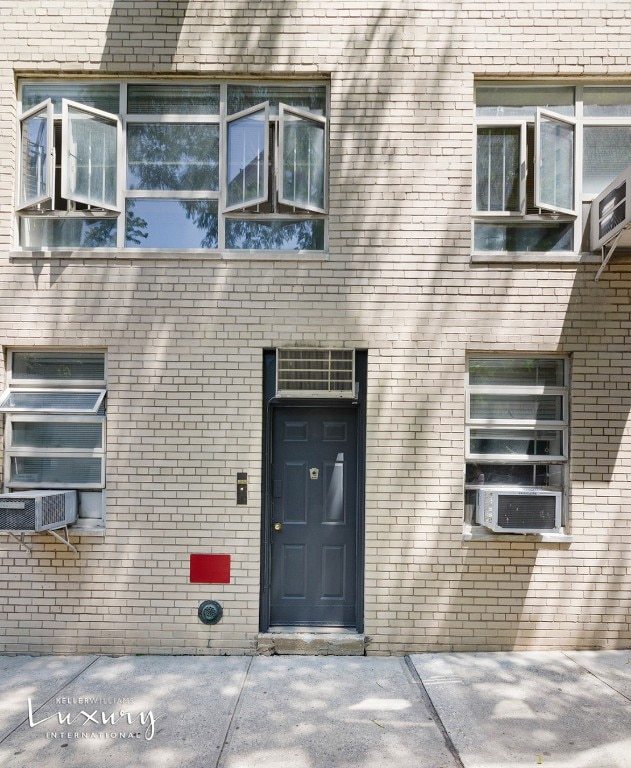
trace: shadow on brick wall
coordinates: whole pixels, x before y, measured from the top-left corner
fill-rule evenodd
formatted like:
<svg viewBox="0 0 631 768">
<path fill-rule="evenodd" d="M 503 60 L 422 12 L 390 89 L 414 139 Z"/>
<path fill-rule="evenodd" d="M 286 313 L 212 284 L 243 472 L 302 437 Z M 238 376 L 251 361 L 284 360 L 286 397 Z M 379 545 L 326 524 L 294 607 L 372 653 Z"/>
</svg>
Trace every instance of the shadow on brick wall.
<svg viewBox="0 0 631 768">
<path fill-rule="evenodd" d="M 628 423 L 631 410 L 631 359 L 629 355 L 629 333 L 631 329 L 631 265 L 613 261 L 603 273 L 599 281 L 595 281 L 597 266 L 589 264 L 578 268 L 568 304 L 561 336 L 559 351 L 572 356 L 572 471 L 574 484 L 598 485 L 627 483 L 631 478 L 629 455 L 624 456 L 625 432 L 628 446 Z"/>
<path fill-rule="evenodd" d="M 180 44 L 180 38 L 190 0 L 169 0 L 158 2 L 159 9 L 157 13 L 155 3 L 131 2 L 127 0 L 113 0 L 102 57 L 102 69 L 109 70 L 120 68 L 128 70 L 134 69 L 140 72 L 150 71 L 158 65 L 163 66 L 172 63 Z"/>
</svg>

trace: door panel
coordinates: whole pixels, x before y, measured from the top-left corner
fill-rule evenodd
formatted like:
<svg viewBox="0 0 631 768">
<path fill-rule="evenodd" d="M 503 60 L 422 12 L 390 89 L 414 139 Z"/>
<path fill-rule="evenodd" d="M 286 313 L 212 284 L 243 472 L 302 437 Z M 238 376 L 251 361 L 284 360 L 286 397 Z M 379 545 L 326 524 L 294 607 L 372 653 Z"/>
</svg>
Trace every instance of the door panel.
<svg viewBox="0 0 631 768">
<path fill-rule="evenodd" d="M 281 509 L 280 522 L 285 523 L 307 523 L 307 490 L 306 483 L 307 467 L 306 462 L 288 461 L 284 463 L 283 470 Z"/>
<path fill-rule="evenodd" d="M 345 582 L 344 578 L 346 547 L 341 545 L 334 546 L 325 546 L 322 550 L 322 597 L 325 599 L 343 599 L 345 592 Z"/>
<path fill-rule="evenodd" d="M 270 625 L 291 625 L 356 627 L 357 567 L 357 413 L 354 407 L 295 406 L 275 408 L 272 425 L 272 493 L 270 581 Z"/>
<path fill-rule="evenodd" d="M 280 566 L 282 574 L 283 599 L 304 599 L 306 595 L 307 574 L 306 569 L 306 553 L 304 545 L 290 544 L 280 546 Z"/>
</svg>

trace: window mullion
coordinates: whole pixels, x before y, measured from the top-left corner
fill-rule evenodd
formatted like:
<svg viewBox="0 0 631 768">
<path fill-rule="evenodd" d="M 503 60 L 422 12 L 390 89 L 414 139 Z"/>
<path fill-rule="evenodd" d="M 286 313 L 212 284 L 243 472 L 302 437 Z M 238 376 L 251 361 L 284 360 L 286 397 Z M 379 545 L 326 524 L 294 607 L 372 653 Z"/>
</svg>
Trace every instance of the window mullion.
<svg viewBox="0 0 631 768">
<path fill-rule="evenodd" d="M 104 449 L 66 448 L 58 448 L 10 446 L 7 450 L 10 455 L 21 457 L 67 457 L 90 458 L 102 458 L 104 454 Z"/>
<path fill-rule="evenodd" d="M 225 181 L 227 173 L 226 167 L 227 147 L 227 83 L 223 82 L 220 86 L 220 131 L 219 154 L 219 193 L 218 216 L 218 247 L 220 251 L 225 250 L 225 216 L 224 212 L 227 201 L 226 194 L 226 186 Z"/>
<path fill-rule="evenodd" d="M 527 211 L 527 171 L 528 167 L 527 148 L 527 123 L 523 121 L 520 127 L 520 156 L 519 179 L 519 211 L 522 216 L 525 216 Z"/>
<path fill-rule="evenodd" d="M 121 134 L 121 143 L 118 155 L 117 184 L 117 192 L 118 198 L 121 202 L 121 213 L 118 219 L 116 238 L 117 246 L 120 249 L 124 248 L 125 242 L 127 211 L 126 186 L 127 148 L 127 126 L 128 116 L 127 112 L 128 108 L 127 97 L 127 83 L 123 82 L 120 86 Z"/>
</svg>

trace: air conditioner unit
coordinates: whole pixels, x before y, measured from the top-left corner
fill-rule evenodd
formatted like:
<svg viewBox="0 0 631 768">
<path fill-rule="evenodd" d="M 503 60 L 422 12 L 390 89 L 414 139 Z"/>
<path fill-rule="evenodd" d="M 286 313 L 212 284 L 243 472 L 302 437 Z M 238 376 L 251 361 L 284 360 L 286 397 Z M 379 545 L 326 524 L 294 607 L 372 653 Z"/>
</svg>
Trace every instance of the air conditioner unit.
<svg viewBox="0 0 631 768">
<path fill-rule="evenodd" d="M 0 495 L 0 531 L 14 532 L 32 532 L 49 531 L 64 527 L 75 522 L 77 518 L 77 491 L 54 490 L 33 490 Z"/>
<path fill-rule="evenodd" d="M 353 349 L 290 348 L 279 348 L 276 355 L 276 373 L 277 397 L 325 398 L 352 398 L 356 397 L 355 384 L 355 353 Z"/>
<path fill-rule="evenodd" d="M 631 166 L 629 166 L 604 189 L 592 202 L 590 216 L 590 240 L 591 249 L 595 251 L 611 242 L 615 237 L 623 234 L 631 225 Z M 620 246 L 627 247 L 631 242 L 631 235 L 628 231 L 623 237 Z"/>
<path fill-rule="evenodd" d="M 526 533 L 559 532 L 562 524 L 562 492 L 534 489 L 479 489 L 477 499 L 476 522 L 495 532 L 506 533 Z"/>
</svg>

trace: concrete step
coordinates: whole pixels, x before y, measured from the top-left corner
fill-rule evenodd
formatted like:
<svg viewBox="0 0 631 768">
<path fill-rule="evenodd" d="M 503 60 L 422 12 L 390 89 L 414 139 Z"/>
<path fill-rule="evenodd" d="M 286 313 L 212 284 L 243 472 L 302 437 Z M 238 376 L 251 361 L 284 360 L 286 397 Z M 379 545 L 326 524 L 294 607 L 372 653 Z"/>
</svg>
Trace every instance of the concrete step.
<svg viewBox="0 0 631 768">
<path fill-rule="evenodd" d="M 260 633 L 256 638 L 256 654 L 265 656 L 278 655 L 329 656 L 365 656 L 366 636 L 362 634 L 341 632 L 300 632 L 276 632 Z"/>
</svg>

